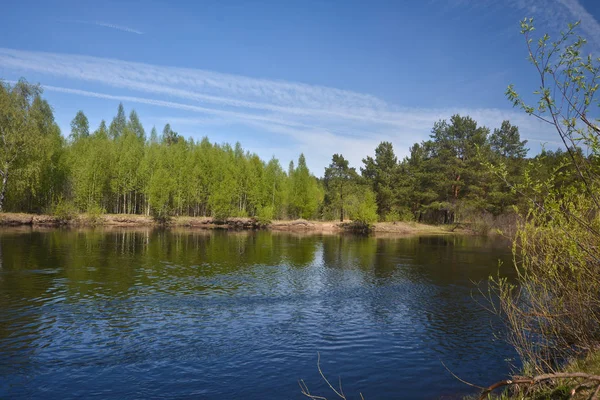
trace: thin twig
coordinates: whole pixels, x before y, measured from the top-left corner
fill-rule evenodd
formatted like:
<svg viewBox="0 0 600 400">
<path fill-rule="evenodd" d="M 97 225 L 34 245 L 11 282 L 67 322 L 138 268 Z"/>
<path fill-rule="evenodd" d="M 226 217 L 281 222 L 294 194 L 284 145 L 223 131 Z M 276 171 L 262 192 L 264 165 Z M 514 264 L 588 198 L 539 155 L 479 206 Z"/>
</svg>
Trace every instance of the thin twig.
<svg viewBox="0 0 600 400">
<path fill-rule="evenodd" d="M 600 393 L 600 383 L 596 388 L 596 389 L 591 397 L 591 400 L 598 400 L 598 396 Z"/>
<path fill-rule="evenodd" d="M 484 400 L 487 395 L 498 388 L 517 384 L 523 384 L 534 385 L 544 381 L 555 379 L 582 378 L 588 381 L 593 381 L 598 383 L 598 386 L 592 399 L 597 400 L 597 395 L 600 389 L 600 375 L 596 375 L 579 372 L 575 372 L 571 373 L 553 373 L 538 375 L 531 378 L 523 378 L 512 380 L 508 379 L 497 382 L 487 388 L 484 389 L 479 398 L 480 400 Z"/>
<path fill-rule="evenodd" d="M 440 360 L 441 363 L 444 367 L 454 378 L 467 385 L 477 388 L 481 390 L 486 390 L 486 388 L 472 383 L 466 381 L 462 379 L 455 374 L 445 365 L 443 361 Z"/>
<path fill-rule="evenodd" d="M 328 400 L 324 397 L 311 394 L 304 380 L 301 380 L 298 382 L 301 389 L 301 393 L 307 397 L 314 400 Z"/>
<path fill-rule="evenodd" d="M 344 393 L 342 384 L 341 377 L 339 377 L 339 391 L 335 389 L 328 379 L 325 376 L 320 366 L 320 354 L 321 353 L 317 352 L 318 357 L 317 362 L 317 366 L 319 373 L 321 377 L 329 387 L 337 396 L 343 400 L 347 400 L 345 393 Z M 327 400 L 327 398 L 320 396 L 311 394 L 304 380 L 297 381 L 301 389 L 301 393 L 305 396 L 311 399 L 316 400 Z M 364 400 L 362 393 L 359 393 L 361 399 Z"/>
<path fill-rule="evenodd" d="M 317 364 L 318 370 L 320 374 L 323 379 L 331 389 L 334 393 L 335 393 L 341 398 L 345 400 L 346 399 L 344 395 L 339 392 L 333 387 L 329 381 L 325 376 L 321 369 L 320 364 L 320 352 L 318 352 L 318 357 Z M 340 381 L 340 386 L 341 384 L 341 379 Z"/>
</svg>

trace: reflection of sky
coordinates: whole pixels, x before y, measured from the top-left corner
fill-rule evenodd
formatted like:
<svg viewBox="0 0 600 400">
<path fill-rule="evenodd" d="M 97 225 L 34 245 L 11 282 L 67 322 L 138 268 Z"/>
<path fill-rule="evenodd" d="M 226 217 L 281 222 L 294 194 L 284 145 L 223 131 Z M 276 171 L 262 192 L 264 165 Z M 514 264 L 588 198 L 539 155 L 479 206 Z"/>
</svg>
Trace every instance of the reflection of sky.
<svg viewBox="0 0 600 400">
<path fill-rule="evenodd" d="M 497 258 L 510 259 L 510 250 L 494 242 L 479 242 L 474 238 L 424 239 L 414 238 L 384 239 L 331 236 L 296 236 L 269 233 L 213 234 L 126 231 L 100 234 L 66 232 L 16 235 L 0 234 L 4 267 L 0 274 L 0 310 L 0 360 L 15 367 L 0 370 L 0 396 L 60 398 L 88 397 L 94 394 L 104 397 L 156 397 L 165 395 L 233 398 L 243 393 L 246 398 L 260 398 L 267 392 L 274 398 L 302 398 L 295 382 L 302 377 L 313 390 L 324 389 L 316 368 L 316 353 L 321 351 L 323 371 L 335 379 L 341 375 L 347 393 L 363 392 L 367 398 L 427 398 L 464 393 L 465 388 L 443 369 L 441 360 L 460 376 L 484 385 L 507 374 L 506 358 L 514 357 L 506 345 L 494 341 L 489 316 L 470 296 L 477 293 L 471 280 L 480 280 L 497 271 Z M 51 264 L 46 256 L 54 253 Z"/>
</svg>

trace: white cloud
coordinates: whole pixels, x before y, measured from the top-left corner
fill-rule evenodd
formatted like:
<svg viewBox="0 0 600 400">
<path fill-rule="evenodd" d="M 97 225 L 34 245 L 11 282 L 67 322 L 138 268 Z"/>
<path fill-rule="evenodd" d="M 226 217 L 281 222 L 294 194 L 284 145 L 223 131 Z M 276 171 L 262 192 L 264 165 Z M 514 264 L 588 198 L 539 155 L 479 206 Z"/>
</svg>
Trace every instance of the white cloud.
<svg viewBox="0 0 600 400">
<path fill-rule="evenodd" d="M 595 51 L 600 50 L 600 23 L 582 5 L 578 0 L 506 0 L 499 2 L 496 0 L 453 0 L 453 7 L 463 7 L 468 6 L 486 8 L 495 6 L 504 8 L 509 7 L 524 13 L 522 18 L 528 17 L 532 17 L 537 21 L 536 26 L 542 32 L 552 34 L 551 36 L 556 39 L 560 31 L 567 30 L 567 24 L 581 21 L 581 28 L 587 37 L 588 41 Z"/>
<path fill-rule="evenodd" d="M 558 30 L 562 30 L 566 29 L 566 24 L 581 21 L 581 27 L 587 33 L 591 40 L 596 41 L 600 34 L 600 25 L 592 15 L 582 6 L 578 0 L 512 0 L 514 5 L 521 9 L 541 18 L 543 23 Z"/>
<path fill-rule="evenodd" d="M 136 34 L 140 35 L 144 34 L 144 33 L 138 30 L 128 27 L 101 21 L 92 21 L 74 20 L 76 21 L 71 21 L 73 22 L 82 24 L 93 25 L 104 27 L 108 28 Z"/>
<path fill-rule="evenodd" d="M 265 149 L 273 146 L 269 141 L 274 136 L 283 136 L 291 143 L 290 148 L 296 155 L 301 152 L 307 153 L 309 165 L 318 175 L 328 163 L 333 153 L 343 153 L 357 168 L 365 156 L 373 153 L 378 143 L 384 140 L 393 142 L 399 157 L 405 156 L 412 143 L 427 139 L 434 122 L 441 119 L 447 119 L 454 114 L 470 115 L 481 124 L 492 128 L 500 126 L 502 120 L 507 119 L 520 126 L 523 136 L 543 140 L 545 127 L 517 110 L 449 108 L 439 109 L 397 107 L 371 95 L 321 86 L 246 77 L 201 70 L 159 66 L 109 59 L 65 54 L 34 52 L 0 48 L 0 67 L 22 74 L 34 73 L 48 79 L 66 79 L 71 87 L 44 85 L 46 90 L 74 95 L 121 101 L 127 104 L 143 104 L 169 109 L 185 111 L 193 115 L 179 117 L 179 123 L 188 123 L 188 132 L 191 125 L 224 125 L 233 124 L 246 126 L 257 132 L 264 132 Z M 94 90 L 88 90 L 93 83 Z M 124 91 L 127 95 L 117 93 Z"/>
<path fill-rule="evenodd" d="M 245 107 L 257 110 L 283 112 L 294 114 L 318 113 L 327 115 L 351 118 L 383 118 L 390 117 L 384 112 L 376 112 L 386 108 L 386 103 L 373 96 L 331 88 L 287 82 L 251 78 L 202 70 L 171 67 L 163 67 L 146 64 L 84 56 L 37 52 L 31 52 L 8 49 L 0 49 L 0 65 L 20 71 L 24 70 L 85 81 L 100 83 L 116 87 L 210 103 L 222 106 Z"/>
</svg>

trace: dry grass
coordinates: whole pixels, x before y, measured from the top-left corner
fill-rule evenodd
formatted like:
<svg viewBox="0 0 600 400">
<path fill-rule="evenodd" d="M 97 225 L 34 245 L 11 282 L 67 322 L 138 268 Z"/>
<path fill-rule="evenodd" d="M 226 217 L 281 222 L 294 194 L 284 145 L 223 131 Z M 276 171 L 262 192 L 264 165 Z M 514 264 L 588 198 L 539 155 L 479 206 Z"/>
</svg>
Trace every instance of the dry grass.
<svg viewBox="0 0 600 400">
<path fill-rule="evenodd" d="M 376 233 L 390 233 L 404 235 L 429 234 L 447 234 L 452 233 L 451 230 L 454 226 L 450 226 L 430 225 L 413 222 L 381 222 L 375 224 L 374 231 Z M 456 231 L 456 233 L 466 233 L 463 231 Z"/>
<path fill-rule="evenodd" d="M 168 225 L 172 227 L 177 227 L 201 229 L 251 229 L 264 228 L 274 231 L 323 234 L 335 234 L 347 231 L 348 221 L 341 223 L 337 221 L 311 221 L 302 219 L 294 220 L 276 220 L 265 226 L 260 225 L 254 218 L 229 218 L 225 221 L 219 221 L 209 217 L 193 217 L 182 216 L 171 218 Z M 97 215 L 79 214 L 69 220 L 64 220 L 52 215 L 40 215 L 20 213 L 1 213 L 0 218 L 0 226 L 22 226 L 26 225 L 37 226 L 89 226 L 142 227 L 159 225 L 152 217 L 142 215 L 118 214 L 103 214 Z M 431 235 L 456 233 L 463 234 L 472 233 L 466 229 L 452 229 L 456 226 L 438 226 L 409 222 L 381 222 L 373 225 L 373 232 L 377 235 L 403 236 L 408 235 Z"/>
</svg>

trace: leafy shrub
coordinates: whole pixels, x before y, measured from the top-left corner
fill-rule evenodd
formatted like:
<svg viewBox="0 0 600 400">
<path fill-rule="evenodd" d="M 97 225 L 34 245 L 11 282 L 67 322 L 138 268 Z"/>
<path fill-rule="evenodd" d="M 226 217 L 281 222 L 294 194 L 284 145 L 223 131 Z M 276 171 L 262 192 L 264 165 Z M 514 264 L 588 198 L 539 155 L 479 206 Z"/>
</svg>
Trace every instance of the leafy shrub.
<svg viewBox="0 0 600 400">
<path fill-rule="evenodd" d="M 89 206 L 86 211 L 87 217 L 89 222 L 93 224 L 99 223 L 102 217 L 106 212 L 105 209 L 96 204 Z"/>
<path fill-rule="evenodd" d="M 269 224 L 273 220 L 275 212 L 274 211 L 274 207 L 272 206 L 267 206 L 259 208 L 259 209 L 256 216 L 258 221 L 261 225 L 265 225 Z"/>
<path fill-rule="evenodd" d="M 151 214 L 154 220 L 160 223 L 167 223 L 169 220 L 173 209 L 172 202 L 173 195 L 174 179 L 168 170 L 162 168 L 157 170 L 150 180 L 149 199 L 151 210 Z"/>
<path fill-rule="evenodd" d="M 385 222 L 409 222 L 414 221 L 415 218 L 413 213 L 406 207 L 403 207 L 394 209 L 385 215 Z"/>
<path fill-rule="evenodd" d="M 231 208 L 231 206 L 227 203 L 222 203 L 214 202 L 214 203 L 211 207 L 212 213 L 212 217 L 217 221 L 224 221 L 232 215 Z"/>
<path fill-rule="evenodd" d="M 484 212 L 478 212 L 480 213 L 475 213 L 469 216 L 469 220 L 465 221 L 470 223 L 470 227 L 472 231 L 479 235 L 487 235 L 492 230 L 494 226 L 495 218 L 490 213 Z"/>
<path fill-rule="evenodd" d="M 540 98 L 537 104 L 528 106 L 510 85 L 507 91 L 508 99 L 528 114 L 550 119 L 563 143 L 573 145 L 567 148 L 570 169 L 576 173 L 576 181 L 556 185 L 564 178 L 562 170 L 554 169 L 548 179 L 534 180 L 526 173 L 523 182 L 512 186 L 528 200 L 528 209 L 521 210 L 513 246 L 517 283 L 513 284 L 503 277 L 494 281 L 500 296 L 500 310 L 510 329 L 509 338 L 521 357 L 522 363 L 538 374 L 555 370 L 566 360 L 588 354 L 600 347 L 600 195 L 600 175 L 598 171 L 598 158 L 600 154 L 600 130 L 595 119 L 587 120 L 586 113 L 595 114 L 600 102 L 593 96 L 597 89 L 597 76 L 600 66 L 597 59 L 583 56 L 586 40 L 575 35 L 574 30 L 579 24 L 570 25 L 556 42 L 550 42 L 547 34 L 536 40 L 531 37 L 534 30 L 532 19 L 526 19 L 520 24 L 528 46 L 530 60 L 540 74 L 541 86 L 535 93 Z M 583 147 L 590 156 L 584 156 L 574 149 L 575 145 Z"/>
<path fill-rule="evenodd" d="M 234 214 L 236 218 L 246 218 L 249 216 L 247 210 L 243 210 L 237 209 L 234 213 Z"/>
<path fill-rule="evenodd" d="M 374 193 L 370 190 L 365 190 L 364 194 L 354 203 L 349 211 L 349 215 L 354 222 L 365 224 L 370 224 L 376 222 L 378 219 L 377 210 L 377 206 Z"/>
<path fill-rule="evenodd" d="M 587 211 L 596 206 L 586 194 L 569 194 L 562 193 L 545 198 L 544 208 L 531 208 L 526 218 L 519 221 L 514 244 L 514 256 L 517 263 L 518 285 L 512 284 L 504 278 L 495 280 L 500 296 L 500 305 L 511 332 L 510 339 L 522 358 L 536 373 L 555 369 L 556 363 L 585 353 L 600 346 L 600 274 L 600 265 L 597 248 L 599 242 L 600 222 L 598 218 L 588 219 Z"/>
<path fill-rule="evenodd" d="M 385 215 L 384 221 L 387 222 L 399 222 L 400 220 L 400 215 L 398 211 L 396 210 L 392 210 Z"/>
<path fill-rule="evenodd" d="M 168 224 L 171 219 L 172 210 L 169 203 L 164 203 L 153 206 L 149 209 L 151 210 L 150 214 L 154 221 L 161 224 Z"/>
<path fill-rule="evenodd" d="M 75 204 L 71 201 L 66 200 L 61 197 L 58 200 L 51 208 L 51 214 L 56 217 L 60 220 L 65 222 L 71 220 L 76 217 L 78 213 Z"/>
</svg>

